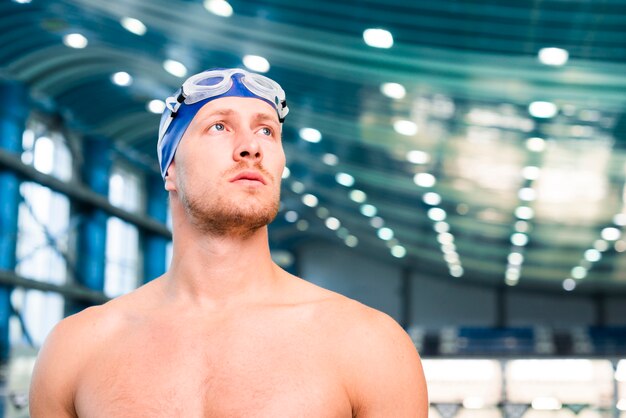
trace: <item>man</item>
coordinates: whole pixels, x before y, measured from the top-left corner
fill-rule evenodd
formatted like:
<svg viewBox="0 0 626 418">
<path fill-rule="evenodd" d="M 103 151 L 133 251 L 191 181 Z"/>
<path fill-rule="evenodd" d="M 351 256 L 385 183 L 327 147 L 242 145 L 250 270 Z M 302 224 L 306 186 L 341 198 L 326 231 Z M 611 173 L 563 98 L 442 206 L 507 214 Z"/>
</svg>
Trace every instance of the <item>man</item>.
<svg viewBox="0 0 626 418">
<path fill-rule="evenodd" d="M 389 316 L 288 274 L 271 261 L 267 228 L 278 212 L 281 176 L 286 162 L 281 142 L 281 127 L 288 110 L 282 88 L 269 78 L 237 69 L 208 71 L 189 78 L 176 95 L 169 99 L 161 123 L 158 147 L 160 166 L 170 198 L 173 224 L 173 256 L 170 271 L 133 292 L 63 320 L 51 333 L 40 353 L 31 384 L 30 406 L 32 418 L 87 417 L 91 418 L 144 417 L 314 417 L 427 418 L 427 395 L 420 359 L 409 337 Z"/>
</svg>

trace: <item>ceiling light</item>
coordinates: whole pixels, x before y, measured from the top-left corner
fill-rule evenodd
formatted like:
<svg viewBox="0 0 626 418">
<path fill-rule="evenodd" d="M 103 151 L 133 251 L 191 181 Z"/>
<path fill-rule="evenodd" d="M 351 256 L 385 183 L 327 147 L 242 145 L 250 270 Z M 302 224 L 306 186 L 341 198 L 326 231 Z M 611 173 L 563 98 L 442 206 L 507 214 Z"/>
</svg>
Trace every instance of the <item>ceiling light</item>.
<svg viewBox="0 0 626 418">
<path fill-rule="evenodd" d="M 538 397 L 533 400 L 531 405 L 533 409 L 538 410 L 557 410 L 561 409 L 562 405 L 558 399 L 551 397 Z"/>
<path fill-rule="evenodd" d="M 147 103 L 147 109 L 152 113 L 158 114 L 162 114 L 165 109 L 165 104 L 162 100 L 156 99 L 152 100 Z"/>
<path fill-rule="evenodd" d="M 377 213 L 377 208 L 374 206 L 370 204 L 365 204 L 360 207 L 360 211 L 364 216 L 371 217 L 375 216 Z"/>
<path fill-rule="evenodd" d="M 412 150 L 407 153 L 406 157 L 409 162 L 416 164 L 424 164 L 429 162 L 430 160 L 430 155 L 427 153 L 423 151 L 417 150 Z"/>
<path fill-rule="evenodd" d="M 454 277 L 462 277 L 464 273 L 464 269 L 459 265 L 450 265 L 449 268 L 450 275 Z"/>
<path fill-rule="evenodd" d="M 626 226 L 626 214 L 622 213 L 617 213 L 619 214 L 614 215 L 613 219 L 613 223 L 618 226 Z"/>
<path fill-rule="evenodd" d="M 406 94 L 406 90 L 404 86 L 398 83 L 383 83 L 380 87 L 380 91 L 386 96 L 395 99 L 400 99 L 404 98 Z"/>
<path fill-rule="evenodd" d="M 283 172 L 281 176 L 282 179 L 287 179 L 290 175 L 290 169 L 286 166 L 285 165 Z"/>
<path fill-rule="evenodd" d="M 337 236 L 341 239 L 345 240 L 345 238 L 349 235 L 349 231 L 348 229 L 344 227 L 340 227 L 337 231 Z"/>
<path fill-rule="evenodd" d="M 424 194 L 422 200 L 423 198 L 424 203 L 433 206 L 439 205 L 441 202 L 441 196 L 437 193 L 433 192 L 429 192 Z"/>
<path fill-rule="evenodd" d="M 335 231 L 339 229 L 341 225 L 340 221 L 337 218 L 333 217 L 328 217 L 325 222 L 326 227 L 330 229 L 331 230 Z"/>
<path fill-rule="evenodd" d="M 513 252 L 509 254 L 508 259 L 508 263 L 515 266 L 518 266 L 522 264 L 524 260 L 524 256 L 520 253 L 516 252 Z"/>
<path fill-rule="evenodd" d="M 394 245 L 391 249 L 391 253 L 394 257 L 399 258 L 404 258 L 407 252 L 405 248 L 401 245 Z"/>
<path fill-rule="evenodd" d="M 353 235 L 348 235 L 345 239 L 344 241 L 347 246 L 353 248 L 357 246 L 359 241 L 357 237 Z"/>
<path fill-rule="evenodd" d="M 533 166 L 527 166 L 522 169 L 522 175 L 525 179 L 530 180 L 536 180 L 539 178 L 541 170 L 539 167 Z"/>
<path fill-rule="evenodd" d="M 357 203 L 363 203 L 365 202 L 367 197 L 365 193 L 360 190 L 356 189 L 351 191 L 349 195 L 351 200 Z"/>
<path fill-rule="evenodd" d="M 64 36 L 63 39 L 63 43 L 67 46 L 72 48 L 79 49 L 85 48 L 88 44 L 87 38 L 81 34 L 77 33 L 72 33 Z"/>
<path fill-rule="evenodd" d="M 609 246 L 608 242 L 603 239 L 599 239 L 594 242 L 593 248 L 601 252 L 607 251 L 609 247 Z"/>
<path fill-rule="evenodd" d="M 554 103 L 543 101 L 535 101 L 530 104 L 528 108 L 529 113 L 534 117 L 539 118 L 551 118 L 556 115 L 558 110 L 556 105 Z"/>
<path fill-rule="evenodd" d="M 596 262 L 600 260 L 602 256 L 600 252 L 601 251 L 599 251 L 595 249 L 589 249 L 585 251 L 584 256 L 585 259 L 590 262 Z"/>
<path fill-rule="evenodd" d="M 444 254 L 444 259 L 448 264 L 452 264 L 452 265 L 460 263 L 459 262 L 459 257 L 458 253 L 454 252 L 449 252 Z"/>
<path fill-rule="evenodd" d="M 562 66 L 568 61 L 569 55 L 568 51 L 564 49 L 553 47 L 543 48 L 539 50 L 538 57 L 541 63 L 552 66 Z"/>
<path fill-rule="evenodd" d="M 515 216 L 520 219 L 524 220 L 528 220 L 533 218 L 534 216 L 534 212 L 532 208 L 525 206 L 520 206 L 515 209 Z"/>
<path fill-rule="evenodd" d="M 534 201 L 536 198 L 536 191 L 533 189 L 529 187 L 524 187 L 519 190 L 518 195 L 519 199 L 525 201 Z"/>
<path fill-rule="evenodd" d="M 363 38 L 365 42 L 368 46 L 379 48 L 383 48 L 387 49 L 393 46 L 393 38 L 392 34 L 388 31 L 383 29 L 375 28 L 366 29 L 363 33 Z"/>
<path fill-rule="evenodd" d="M 626 398 L 621 398 L 623 399 L 619 399 L 619 400 L 617 403 L 616 408 L 621 411 L 626 411 Z"/>
<path fill-rule="evenodd" d="M 293 223 L 297 221 L 299 216 L 298 217 L 298 213 L 296 211 L 290 210 L 285 213 L 285 218 L 287 222 Z"/>
<path fill-rule="evenodd" d="M 442 209 L 437 207 L 433 207 L 428 210 L 427 215 L 430 219 L 436 222 L 445 220 L 446 218 L 446 214 L 445 210 Z"/>
<path fill-rule="evenodd" d="M 529 223 L 526 221 L 520 220 L 516 222 L 515 223 L 515 230 L 518 232 L 527 233 L 529 230 Z"/>
<path fill-rule="evenodd" d="M 13 2 L 20 4 L 26 4 L 31 3 L 32 0 L 13 0 Z"/>
<path fill-rule="evenodd" d="M 614 245 L 615 251 L 617 251 L 619 253 L 625 252 L 626 250 L 626 241 L 621 240 L 617 240 Z"/>
<path fill-rule="evenodd" d="M 296 227 L 299 231 L 303 232 L 309 229 L 309 224 L 307 220 L 301 219 L 296 223 Z"/>
<path fill-rule="evenodd" d="M 614 241 L 618 240 L 621 236 L 621 232 L 619 229 L 612 227 L 607 227 L 602 230 L 601 235 L 604 240 L 610 241 Z"/>
<path fill-rule="evenodd" d="M 355 180 L 354 177 L 347 173 L 340 172 L 336 174 L 335 178 L 337 182 L 338 183 L 346 187 L 350 187 L 354 185 Z"/>
<path fill-rule="evenodd" d="M 456 247 L 454 243 L 449 243 L 451 244 L 447 244 L 441 245 L 441 250 L 444 254 L 455 253 L 456 253 Z"/>
<path fill-rule="evenodd" d="M 373 217 L 370 221 L 370 225 L 375 228 L 377 229 L 382 228 L 384 224 L 384 220 L 380 217 L 376 216 L 377 217 Z"/>
<path fill-rule="evenodd" d="M 265 73 L 269 71 L 270 65 L 267 59 L 261 56 L 253 55 L 247 55 L 243 57 L 243 64 L 249 69 L 256 72 Z"/>
<path fill-rule="evenodd" d="M 533 138 L 528 138 L 526 141 L 526 146 L 528 150 L 535 152 L 541 152 L 545 150 L 546 144 L 544 139 L 543 138 L 535 137 L 531 137 Z"/>
<path fill-rule="evenodd" d="M 448 246 L 454 243 L 454 237 L 451 233 L 447 232 L 441 232 L 443 233 L 439 233 L 437 237 L 437 241 L 443 246 Z"/>
<path fill-rule="evenodd" d="M 204 0 L 204 6 L 206 10 L 218 16 L 225 17 L 230 17 L 233 13 L 233 9 L 231 5 L 227 1 L 223 0 Z"/>
<path fill-rule="evenodd" d="M 448 223 L 443 221 L 439 221 L 434 224 L 434 230 L 439 233 L 444 233 L 449 231 L 450 227 Z"/>
<path fill-rule="evenodd" d="M 385 227 L 383 227 L 378 230 L 377 234 L 380 239 L 384 240 L 388 240 L 392 239 L 394 235 L 393 230 L 390 230 L 392 229 Z"/>
<path fill-rule="evenodd" d="M 307 206 L 312 208 L 317 206 L 319 201 L 317 197 L 315 195 L 311 194 L 304 194 L 302 198 L 302 202 Z"/>
<path fill-rule="evenodd" d="M 512 244 L 516 246 L 522 247 L 526 245 L 528 242 L 528 237 L 526 234 L 520 233 L 516 233 L 512 234 L 510 239 Z"/>
<path fill-rule="evenodd" d="M 568 278 L 564 280 L 562 284 L 563 289 L 567 291 L 571 291 L 575 289 L 576 285 L 576 281 L 575 280 L 571 278 Z"/>
<path fill-rule="evenodd" d="M 587 275 L 588 272 L 587 269 L 581 266 L 577 266 L 573 268 L 571 272 L 571 276 L 575 279 L 584 279 Z"/>
<path fill-rule="evenodd" d="M 393 125 L 395 131 L 400 134 L 407 136 L 412 136 L 416 134 L 418 130 L 417 126 L 414 122 L 407 120 L 396 120 Z"/>
<path fill-rule="evenodd" d="M 305 188 L 304 184 L 298 181 L 293 181 L 291 185 L 291 189 L 294 193 L 299 194 L 303 193 L 305 189 Z"/>
<path fill-rule="evenodd" d="M 436 182 L 436 179 L 432 174 L 423 172 L 425 173 L 418 173 L 414 176 L 414 180 L 415 184 L 421 187 L 426 187 L 428 188 L 434 186 Z"/>
<path fill-rule="evenodd" d="M 325 153 L 322 158 L 322 161 L 327 165 L 332 166 L 336 166 L 339 162 L 339 160 L 337 156 L 331 153 Z"/>
<path fill-rule="evenodd" d="M 120 24 L 127 30 L 132 33 L 137 35 L 142 36 L 146 33 L 147 29 L 144 23 L 137 19 L 129 17 L 125 17 L 120 20 Z"/>
<path fill-rule="evenodd" d="M 316 215 L 321 219 L 325 219 L 329 217 L 330 213 L 330 212 L 327 208 L 323 207 L 319 207 L 316 211 Z"/>
<path fill-rule="evenodd" d="M 114 73 L 111 77 L 112 82 L 117 85 L 122 86 L 128 86 L 132 83 L 133 79 L 130 75 L 129 73 L 122 71 L 123 72 L 118 72 Z"/>
<path fill-rule="evenodd" d="M 312 128 L 303 128 L 299 130 L 299 134 L 302 139 L 308 142 L 314 143 L 318 143 L 321 141 L 322 137 L 321 133 L 319 130 Z"/>
<path fill-rule="evenodd" d="M 163 62 L 163 66 L 166 71 L 171 74 L 175 76 L 180 78 L 185 77 L 188 71 L 184 64 L 178 61 L 169 59 Z"/>
</svg>

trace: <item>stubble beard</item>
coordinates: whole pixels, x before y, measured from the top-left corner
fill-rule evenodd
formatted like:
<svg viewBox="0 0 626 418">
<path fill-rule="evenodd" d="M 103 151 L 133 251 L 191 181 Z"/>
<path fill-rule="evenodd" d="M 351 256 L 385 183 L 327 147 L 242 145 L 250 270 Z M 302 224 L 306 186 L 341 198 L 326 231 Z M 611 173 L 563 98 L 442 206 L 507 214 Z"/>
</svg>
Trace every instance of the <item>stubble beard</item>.
<svg viewBox="0 0 626 418">
<path fill-rule="evenodd" d="M 263 199 L 264 191 L 251 191 L 248 199 L 240 200 L 237 196 L 211 191 L 193 195 L 188 190 L 184 181 L 179 183 L 178 187 L 180 199 L 184 209 L 192 223 L 197 229 L 206 234 L 217 236 L 234 236 L 244 238 L 251 236 L 258 230 L 266 226 L 274 220 L 278 213 L 280 198 L 279 193 L 271 199 Z"/>
</svg>

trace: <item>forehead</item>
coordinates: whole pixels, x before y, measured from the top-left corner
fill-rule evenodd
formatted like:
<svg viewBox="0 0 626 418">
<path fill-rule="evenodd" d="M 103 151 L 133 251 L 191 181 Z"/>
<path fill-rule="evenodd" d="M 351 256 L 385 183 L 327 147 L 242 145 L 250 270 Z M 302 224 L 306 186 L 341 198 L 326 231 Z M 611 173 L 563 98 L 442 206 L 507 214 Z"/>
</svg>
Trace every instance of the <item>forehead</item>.
<svg viewBox="0 0 626 418">
<path fill-rule="evenodd" d="M 227 113 L 236 117 L 245 118 L 257 117 L 259 115 L 265 116 L 274 120 L 278 123 L 278 116 L 276 111 L 269 103 L 257 98 L 235 97 L 224 97 L 207 102 L 199 111 L 193 119 L 209 117 L 214 114 L 223 114 Z"/>
</svg>

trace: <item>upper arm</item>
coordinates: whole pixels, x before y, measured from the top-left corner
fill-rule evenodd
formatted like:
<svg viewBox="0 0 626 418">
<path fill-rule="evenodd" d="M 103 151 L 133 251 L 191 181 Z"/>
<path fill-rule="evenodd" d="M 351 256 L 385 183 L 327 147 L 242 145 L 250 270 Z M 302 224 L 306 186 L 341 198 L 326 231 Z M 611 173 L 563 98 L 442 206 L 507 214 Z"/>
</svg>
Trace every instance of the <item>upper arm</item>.
<svg viewBox="0 0 626 418">
<path fill-rule="evenodd" d="M 428 418 L 428 398 L 426 384 L 420 358 L 409 336 L 393 319 L 382 313 L 376 311 L 369 313 L 365 330 L 359 332 L 358 343 L 355 349 L 356 353 L 352 378 L 349 383 L 353 397 L 355 416 L 359 418 L 384 417 L 411 418 Z"/>
<path fill-rule="evenodd" d="M 76 356 L 80 353 L 80 342 L 78 324 L 75 318 L 67 318 L 59 323 L 51 332 L 39 352 L 32 376 L 29 397 L 29 410 L 32 418 L 67 418 L 76 416 L 73 401 L 78 369 Z"/>
</svg>

